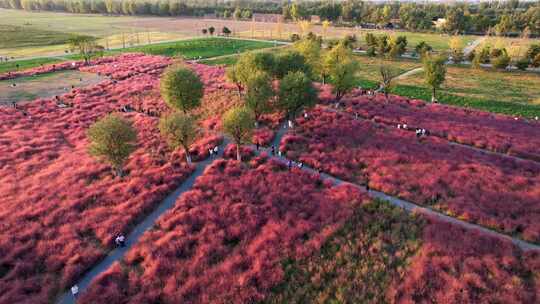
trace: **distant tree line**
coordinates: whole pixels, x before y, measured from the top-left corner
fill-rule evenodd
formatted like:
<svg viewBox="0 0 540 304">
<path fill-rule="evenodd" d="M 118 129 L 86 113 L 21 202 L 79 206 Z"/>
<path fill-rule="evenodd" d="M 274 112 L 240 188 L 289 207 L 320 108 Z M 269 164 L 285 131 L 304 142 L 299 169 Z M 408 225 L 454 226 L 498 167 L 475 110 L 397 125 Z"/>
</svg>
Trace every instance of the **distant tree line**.
<svg viewBox="0 0 540 304">
<path fill-rule="evenodd" d="M 334 1 L 330 0 L 283 2 L 269 0 L 255 1 L 177 0 L 0 0 L 0 7 L 16 9 L 33 10 L 64 11 L 74 13 L 120 14 L 124 15 L 199 16 L 210 14 L 223 18 L 248 19 L 255 13 L 267 13 L 282 14 L 285 20 L 297 20 L 306 19 L 313 15 L 319 16 L 321 20 L 328 20 L 345 26 L 368 25 L 383 27 L 389 25 L 416 31 L 427 31 L 438 30 L 449 33 L 484 33 L 491 31 L 501 35 L 516 34 L 527 28 L 532 35 L 540 35 L 540 2 L 511 0 L 498 2 L 467 3 L 459 2 L 452 4 L 441 3 L 373 2 L 357 0 Z M 436 20 L 445 20 L 437 24 Z"/>
</svg>

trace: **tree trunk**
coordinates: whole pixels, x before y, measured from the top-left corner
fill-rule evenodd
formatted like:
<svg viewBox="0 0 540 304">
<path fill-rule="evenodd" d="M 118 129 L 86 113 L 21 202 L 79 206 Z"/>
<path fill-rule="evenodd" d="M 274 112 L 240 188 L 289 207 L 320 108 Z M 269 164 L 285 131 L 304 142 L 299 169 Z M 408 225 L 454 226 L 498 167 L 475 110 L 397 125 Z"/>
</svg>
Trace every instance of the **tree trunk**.
<svg viewBox="0 0 540 304">
<path fill-rule="evenodd" d="M 435 102 L 436 102 L 436 90 L 434 86 L 432 89 L 432 100 L 431 98 L 432 103 Z"/>
<path fill-rule="evenodd" d="M 121 178 L 121 176 L 122 178 L 124 173 L 122 168 L 121 166 L 117 166 L 119 167 L 114 168 L 116 176 Z"/>
<path fill-rule="evenodd" d="M 191 156 L 189 152 L 189 148 L 184 146 L 185 153 L 186 157 L 186 162 L 187 160 L 188 165 L 192 163 L 192 161 Z"/>
<path fill-rule="evenodd" d="M 237 161 L 241 162 L 241 157 L 240 148 L 240 144 L 238 144 L 236 145 Z"/>
</svg>

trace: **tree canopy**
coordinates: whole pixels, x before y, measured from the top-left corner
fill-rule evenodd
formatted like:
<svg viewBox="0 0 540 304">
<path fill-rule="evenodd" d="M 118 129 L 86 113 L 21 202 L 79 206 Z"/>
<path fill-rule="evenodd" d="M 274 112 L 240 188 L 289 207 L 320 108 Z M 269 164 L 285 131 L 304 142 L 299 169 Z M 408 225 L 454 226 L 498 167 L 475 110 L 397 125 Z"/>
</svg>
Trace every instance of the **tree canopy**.
<svg viewBox="0 0 540 304">
<path fill-rule="evenodd" d="M 268 74 L 259 71 L 254 74 L 248 81 L 247 86 L 247 92 L 245 96 L 245 104 L 247 108 L 251 111 L 257 124 L 257 126 L 261 115 L 267 113 L 271 110 L 270 99 L 274 94 L 272 86 L 272 81 Z"/>
<path fill-rule="evenodd" d="M 445 79 L 446 73 L 446 57 L 438 55 L 426 54 L 424 57 L 423 62 L 424 76 L 426 84 L 432 89 L 432 101 L 436 101 L 436 90 L 440 88 Z"/>
<path fill-rule="evenodd" d="M 166 139 L 169 146 L 174 150 L 180 147 L 183 147 L 185 153 L 187 162 L 191 164 L 191 158 L 189 152 L 190 148 L 197 136 L 198 132 L 196 119 L 193 116 L 179 112 L 174 112 L 161 118 L 159 124 L 159 129 L 162 136 Z"/>
<path fill-rule="evenodd" d="M 185 113 L 199 106 L 204 93 L 204 86 L 197 74 L 185 66 L 179 65 L 173 65 L 166 70 L 161 79 L 160 84 L 161 95 L 168 106 L 176 110 L 182 111 Z"/>
<path fill-rule="evenodd" d="M 313 85 L 311 80 L 307 75 L 299 71 L 294 72 L 289 72 L 281 81 L 279 86 L 278 103 L 279 108 L 286 112 L 289 119 L 293 120 L 302 109 L 316 105 L 317 99 L 317 92 Z"/>
<path fill-rule="evenodd" d="M 137 133 L 131 122 L 115 114 L 109 114 L 96 122 L 87 130 L 87 135 L 90 142 L 89 151 L 90 154 L 104 161 L 109 163 L 116 172 L 118 176 L 122 176 L 123 172 L 123 165 L 131 153 L 136 149 Z"/>
</svg>

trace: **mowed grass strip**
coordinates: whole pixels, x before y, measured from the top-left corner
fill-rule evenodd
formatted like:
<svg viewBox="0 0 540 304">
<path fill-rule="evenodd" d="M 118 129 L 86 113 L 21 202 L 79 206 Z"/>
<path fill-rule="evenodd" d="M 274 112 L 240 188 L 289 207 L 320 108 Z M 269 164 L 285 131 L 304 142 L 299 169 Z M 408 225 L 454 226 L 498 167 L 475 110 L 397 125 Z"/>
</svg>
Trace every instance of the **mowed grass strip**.
<svg viewBox="0 0 540 304">
<path fill-rule="evenodd" d="M 62 59 L 50 57 L 51 58 L 41 58 L 24 60 L 4 62 L 0 63 L 0 73 L 13 72 L 13 71 L 30 69 L 41 65 L 57 63 L 63 61 Z"/>
<path fill-rule="evenodd" d="M 272 42 L 267 42 L 244 40 L 220 38 L 203 38 L 201 39 L 193 39 L 174 42 L 160 43 L 151 45 L 131 47 L 123 49 L 113 50 L 105 53 L 110 54 L 129 52 L 141 52 L 152 55 L 173 56 L 181 56 L 187 59 L 207 58 L 233 54 L 262 48 L 266 48 L 274 46 Z"/>
</svg>

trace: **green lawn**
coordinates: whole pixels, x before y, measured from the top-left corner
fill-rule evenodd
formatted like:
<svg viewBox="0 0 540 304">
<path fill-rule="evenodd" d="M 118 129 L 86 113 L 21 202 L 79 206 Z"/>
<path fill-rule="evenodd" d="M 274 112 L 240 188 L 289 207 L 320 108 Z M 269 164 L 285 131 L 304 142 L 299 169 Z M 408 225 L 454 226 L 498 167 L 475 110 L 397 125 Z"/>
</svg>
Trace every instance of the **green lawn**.
<svg viewBox="0 0 540 304">
<path fill-rule="evenodd" d="M 535 73 L 516 71 L 499 71 L 491 69 L 476 69 L 465 66 L 448 66 L 446 77 L 442 90 L 447 93 L 468 98 L 497 100 L 504 102 L 523 104 L 531 104 L 540 105 L 540 75 Z M 423 73 L 418 73 L 399 80 L 399 84 L 426 87 Z"/>
<path fill-rule="evenodd" d="M 231 56 L 229 57 L 213 59 L 209 59 L 200 61 L 200 63 L 213 66 L 218 65 L 222 65 L 229 66 L 233 65 L 237 62 L 238 58 L 238 56 Z"/>
<path fill-rule="evenodd" d="M 15 61 L 4 62 L 0 63 L 0 73 L 3 73 L 13 71 L 29 69 L 35 67 L 39 66 L 42 64 L 48 64 L 57 63 L 63 60 L 56 58 L 40 58 L 38 59 L 34 59 Z M 17 69 L 17 65 L 19 66 Z"/>
<path fill-rule="evenodd" d="M 490 112 L 512 115 L 516 115 L 531 118 L 540 117 L 540 105 L 510 103 L 498 100 L 493 100 L 482 98 L 478 98 L 458 96 L 442 91 L 437 94 L 437 97 L 440 103 L 477 109 Z M 402 96 L 427 101 L 431 101 L 431 90 L 425 87 L 408 85 L 397 84 L 391 89 L 391 93 Z M 366 88 L 378 88 L 378 81 L 366 79 L 361 79 L 358 84 Z"/>
<path fill-rule="evenodd" d="M 202 39 L 196 39 L 184 40 L 176 42 L 155 44 L 151 45 L 121 49 L 111 51 L 107 51 L 105 55 L 113 55 L 128 52 L 141 52 L 155 55 L 174 56 L 181 55 L 188 59 L 199 58 L 197 57 L 207 58 L 244 52 L 250 50 L 272 47 L 274 43 L 266 42 L 262 42 L 243 40 L 217 38 L 206 38 Z M 15 61 L 0 63 L 0 73 L 3 73 L 17 70 L 16 64 L 19 64 L 19 70 L 29 69 L 44 64 L 59 62 L 63 60 L 56 58 L 41 58 L 39 59 L 34 59 Z M 68 55 L 63 58 L 74 59 L 78 59 L 79 55 Z"/>
<path fill-rule="evenodd" d="M 272 47 L 275 45 L 270 42 L 264 42 L 232 39 L 214 38 L 205 38 L 201 39 L 193 39 L 167 43 L 161 43 L 152 45 L 132 47 L 124 49 L 114 50 L 106 53 L 111 54 L 129 52 L 142 52 L 147 54 L 169 56 L 178 56 L 180 55 L 187 59 L 206 58 L 228 55 L 258 49 Z"/>
<path fill-rule="evenodd" d="M 383 58 L 375 57 L 370 57 L 362 55 L 356 55 L 355 58 L 359 64 L 358 76 L 364 79 L 369 79 L 376 80 L 380 79 L 380 67 L 385 66 L 390 67 L 393 73 L 401 74 L 405 72 L 422 66 L 420 62 L 415 60 L 407 59 L 392 60 Z"/>
</svg>

